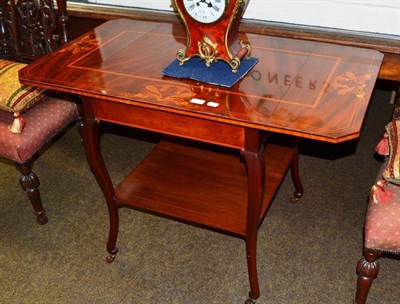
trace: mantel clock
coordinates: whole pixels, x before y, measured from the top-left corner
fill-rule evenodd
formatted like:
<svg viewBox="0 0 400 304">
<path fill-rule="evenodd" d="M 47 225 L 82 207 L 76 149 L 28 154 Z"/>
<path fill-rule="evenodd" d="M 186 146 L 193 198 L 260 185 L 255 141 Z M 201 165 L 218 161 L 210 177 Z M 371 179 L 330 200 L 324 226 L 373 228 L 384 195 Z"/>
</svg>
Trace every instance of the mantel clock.
<svg viewBox="0 0 400 304">
<path fill-rule="evenodd" d="M 181 65 L 191 58 L 196 56 L 205 61 L 207 67 L 219 60 L 223 60 L 229 64 L 232 69 L 232 72 L 236 72 L 240 65 L 241 60 L 245 58 L 250 58 L 251 48 L 249 43 L 240 40 L 238 32 L 240 21 L 246 9 L 249 0 L 174 0 L 177 9 L 185 25 L 187 36 L 187 42 L 186 49 L 180 49 L 177 53 L 177 58 Z"/>
</svg>

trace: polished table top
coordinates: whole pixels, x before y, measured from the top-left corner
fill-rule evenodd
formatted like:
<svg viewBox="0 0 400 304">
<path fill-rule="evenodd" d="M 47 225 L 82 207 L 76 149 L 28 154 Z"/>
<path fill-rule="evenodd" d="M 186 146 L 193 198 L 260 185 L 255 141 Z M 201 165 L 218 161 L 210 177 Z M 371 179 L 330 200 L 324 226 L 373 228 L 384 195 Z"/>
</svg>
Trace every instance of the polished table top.
<svg viewBox="0 0 400 304">
<path fill-rule="evenodd" d="M 162 72 L 176 57 L 177 50 L 185 46 L 186 37 L 183 25 L 120 19 L 107 22 L 66 45 L 61 49 L 35 62 L 20 72 L 20 79 L 23 83 L 91 97 L 171 112 L 232 124 L 335 143 L 358 137 L 383 57 L 379 51 L 307 41 L 282 38 L 256 34 L 246 35 L 253 48 L 252 56 L 259 58 L 259 62 L 246 76 L 231 88 L 227 88 L 164 76 Z M 217 107 L 190 103 L 193 97 L 217 103 Z"/>
</svg>

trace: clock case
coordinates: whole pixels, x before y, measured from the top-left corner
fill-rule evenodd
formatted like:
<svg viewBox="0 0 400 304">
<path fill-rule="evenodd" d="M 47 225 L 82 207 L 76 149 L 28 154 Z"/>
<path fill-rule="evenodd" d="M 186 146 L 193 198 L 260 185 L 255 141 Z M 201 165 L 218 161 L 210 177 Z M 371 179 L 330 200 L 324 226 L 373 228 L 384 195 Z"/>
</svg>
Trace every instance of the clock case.
<svg viewBox="0 0 400 304">
<path fill-rule="evenodd" d="M 251 50 L 250 42 L 244 42 L 239 39 L 239 28 L 240 22 L 248 4 L 249 0 L 226 0 L 226 6 L 224 14 L 216 21 L 211 23 L 204 23 L 197 21 L 191 17 L 184 7 L 183 0 L 174 0 L 176 8 L 185 26 L 187 37 L 187 44 L 185 49 L 178 50 L 177 55 L 178 62 L 182 65 L 191 58 L 196 56 L 205 61 L 205 65 L 209 67 L 214 63 L 222 60 L 229 64 L 232 69 L 232 72 L 236 73 L 240 65 L 241 60 L 250 58 Z"/>
</svg>

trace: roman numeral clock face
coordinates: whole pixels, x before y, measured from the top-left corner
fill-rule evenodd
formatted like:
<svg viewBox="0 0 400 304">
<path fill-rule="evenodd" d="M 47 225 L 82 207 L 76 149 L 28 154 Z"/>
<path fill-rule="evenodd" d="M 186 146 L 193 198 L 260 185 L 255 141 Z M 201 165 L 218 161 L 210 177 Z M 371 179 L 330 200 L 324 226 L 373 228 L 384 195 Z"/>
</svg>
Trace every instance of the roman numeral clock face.
<svg viewBox="0 0 400 304">
<path fill-rule="evenodd" d="M 251 47 L 249 43 L 240 39 L 239 34 L 239 27 L 240 21 L 246 9 L 249 0 L 173 0 L 173 3 L 181 18 L 185 27 L 187 38 L 185 48 L 178 49 L 176 56 L 180 66 L 194 57 L 198 57 L 205 62 L 206 67 L 210 67 L 212 63 L 216 63 L 223 60 L 231 66 L 233 74 L 237 72 L 242 59 L 250 59 Z"/>
<path fill-rule="evenodd" d="M 201 23 L 207 24 L 212 23 L 216 21 L 221 18 L 224 13 L 226 6 L 226 0 L 183 0 L 184 7 L 189 15 L 195 20 Z"/>
</svg>

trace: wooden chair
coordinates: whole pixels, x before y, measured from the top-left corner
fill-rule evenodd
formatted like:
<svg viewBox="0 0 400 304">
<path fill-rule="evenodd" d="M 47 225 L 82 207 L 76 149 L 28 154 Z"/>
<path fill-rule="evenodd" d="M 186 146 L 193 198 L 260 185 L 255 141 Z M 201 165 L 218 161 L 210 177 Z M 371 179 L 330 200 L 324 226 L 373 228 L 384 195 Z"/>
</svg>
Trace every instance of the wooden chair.
<svg viewBox="0 0 400 304">
<path fill-rule="evenodd" d="M 374 279 L 377 277 L 380 267 L 378 259 L 384 254 L 395 255 L 400 255 L 400 181 L 398 175 L 394 181 L 393 176 L 399 173 L 393 173 L 398 171 L 400 155 L 399 146 L 399 141 L 400 129 L 397 128 L 400 124 L 396 124 L 396 127 L 389 129 L 392 134 L 388 136 L 390 149 L 390 156 L 384 163 L 378 173 L 377 182 L 372 189 L 365 222 L 364 251 L 364 255 L 357 265 L 358 278 L 357 281 L 357 289 L 354 304 L 365 304 L 369 291 Z M 391 125 L 395 124 L 396 119 L 400 123 L 400 108 L 396 107 Z M 382 177 L 387 174 L 384 172 L 390 172 L 392 182 L 382 185 Z M 378 197 L 375 191 L 381 191 L 382 194 Z M 385 128 L 388 130 L 389 125 Z M 383 185 L 385 186 L 379 189 Z"/>
<path fill-rule="evenodd" d="M 67 128 L 75 122 L 79 116 L 77 104 L 46 92 L 46 98 L 28 109 L 22 114 L 25 126 L 20 134 L 11 133 L 9 126 L 16 121 L 16 114 L 8 111 L 0 110 L 0 158 L 10 163 L 14 163 L 21 173 L 20 182 L 23 189 L 27 194 L 32 205 L 39 224 L 45 224 L 48 220 L 43 207 L 39 189 L 39 179 L 32 171 L 33 162 L 39 155 L 40 151 Z M 13 63 L 22 62 L 27 63 L 54 50 L 67 41 L 67 21 L 66 0 L 58 0 L 56 9 L 53 0 L 0 0 L 0 59 L 12 60 Z"/>
</svg>

